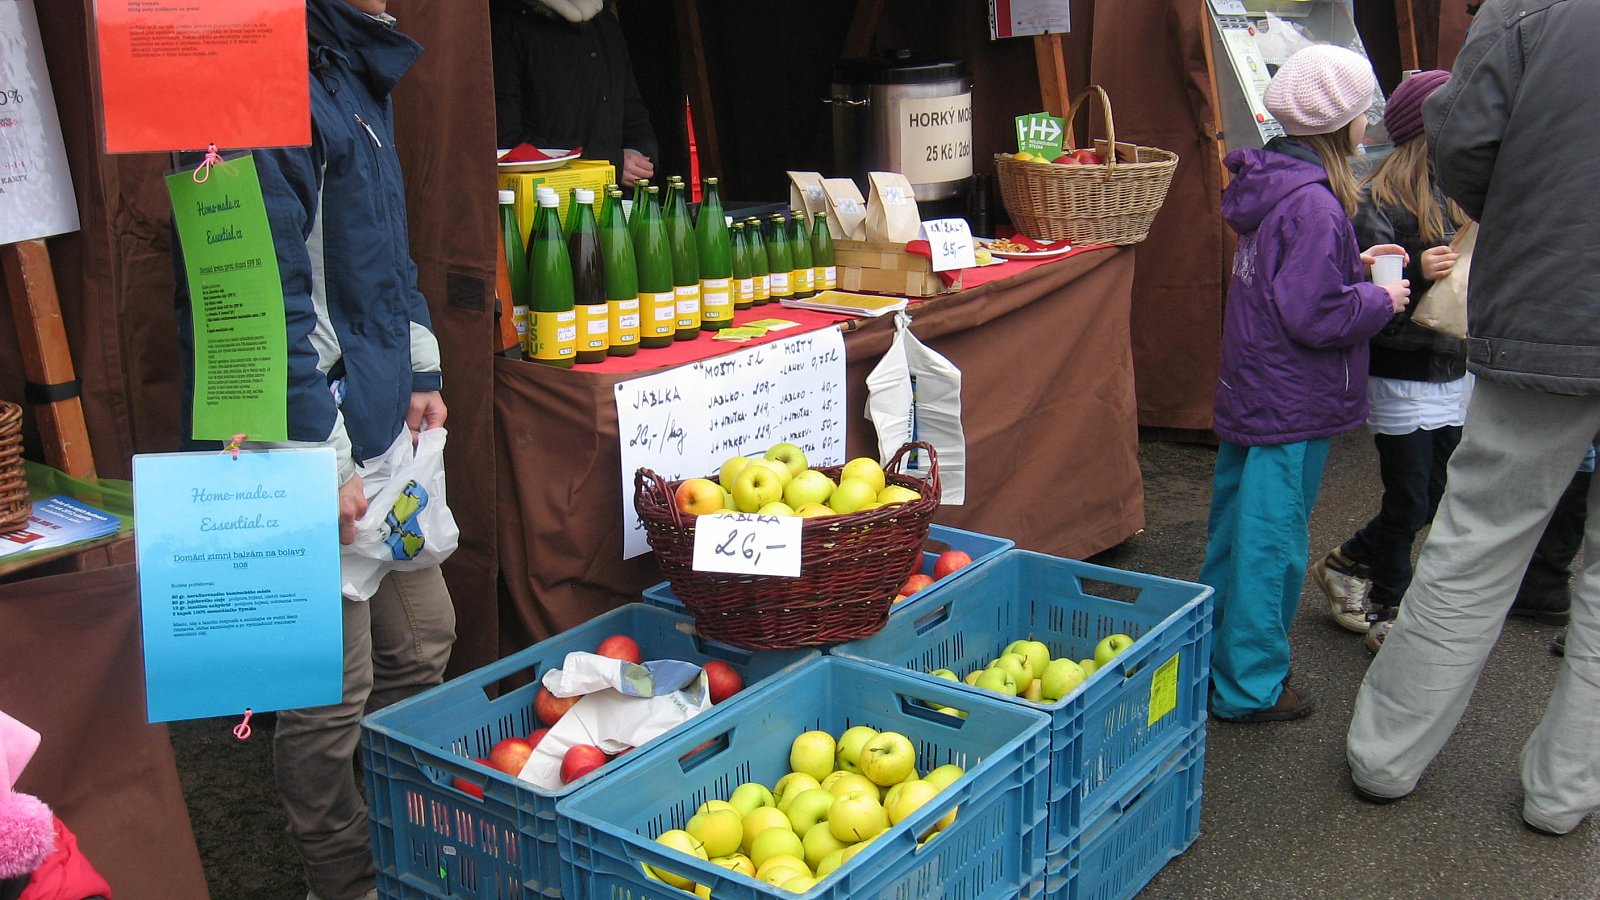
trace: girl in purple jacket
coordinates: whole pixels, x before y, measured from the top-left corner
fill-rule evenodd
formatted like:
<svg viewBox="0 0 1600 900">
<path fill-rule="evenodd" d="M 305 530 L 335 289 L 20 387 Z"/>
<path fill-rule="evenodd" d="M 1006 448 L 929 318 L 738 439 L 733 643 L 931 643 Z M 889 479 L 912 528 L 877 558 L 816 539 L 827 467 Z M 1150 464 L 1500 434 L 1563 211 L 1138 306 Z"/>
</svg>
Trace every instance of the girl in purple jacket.
<svg viewBox="0 0 1600 900">
<path fill-rule="evenodd" d="M 1364 274 L 1377 254 L 1405 252 L 1391 243 L 1360 251 L 1351 221 L 1360 191 L 1347 161 L 1362 139 L 1377 84 L 1370 65 L 1359 53 L 1320 44 L 1297 51 L 1273 76 L 1264 103 L 1287 133 L 1261 149 L 1237 149 L 1224 160 L 1232 176 L 1221 203 L 1224 220 L 1239 234 L 1226 306 L 1213 427 L 1221 440 L 1214 477 L 1207 550 L 1199 580 L 1215 588 L 1211 713 L 1225 722 L 1256 723 L 1301 718 L 1313 708 L 1310 696 L 1290 686 L 1288 630 L 1299 604 L 1309 553 L 1308 525 L 1332 436 L 1361 427 L 1367 415 L 1368 340 L 1410 301 L 1408 281 L 1371 285 Z"/>
</svg>

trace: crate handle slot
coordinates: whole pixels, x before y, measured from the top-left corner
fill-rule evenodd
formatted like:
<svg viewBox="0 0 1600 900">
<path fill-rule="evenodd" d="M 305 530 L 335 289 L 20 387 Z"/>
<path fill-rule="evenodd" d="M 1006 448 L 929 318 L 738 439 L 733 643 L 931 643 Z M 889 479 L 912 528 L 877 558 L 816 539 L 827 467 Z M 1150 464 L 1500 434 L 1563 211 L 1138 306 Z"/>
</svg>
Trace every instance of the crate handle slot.
<svg viewBox="0 0 1600 900">
<path fill-rule="evenodd" d="M 1146 773 L 1133 789 L 1124 794 L 1117 802 L 1118 812 L 1125 812 L 1138 802 L 1150 788 L 1161 773 L 1158 767 Z"/>
<path fill-rule="evenodd" d="M 687 631 L 692 637 L 696 651 L 707 657 L 724 661 L 743 669 L 749 665 L 754 656 L 754 651 L 704 638 L 691 626 Z"/>
<path fill-rule="evenodd" d="M 626 842 L 622 843 L 622 849 L 630 862 L 641 866 L 641 871 L 648 878 L 653 877 L 642 867 L 646 865 L 693 882 L 699 882 L 700 874 L 693 866 L 693 862 L 700 862 L 707 867 L 712 866 L 689 855 L 651 840 L 647 846 Z M 662 881 L 661 886 L 664 892 L 680 893 Z"/>
<path fill-rule="evenodd" d="M 948 621 L 951 615 L 951 602 L 946 602 L 916 618 L 913 623 L 916 635 L 921 636 L 936 627 Z"/>
<path fill-rule="evenodd" d="M 1134 585 L 1110 580 L 1079 575 L 1077 579 L 1081 593 L 1101 599 L 1130 604 L 1137 604 L 1144 590 Z"/>
<path fill-rule="evenodd" d="M 960 731 L 969 719 L 942 712 L 932 705 L 935 701 L 899 693 L 898 698 L 903 713 L 941 726 Z"/>
<path fill-rule="evenodd" d="M 687 773 L 709 762 L 728 750 L 731 743 L 730 736 L 735 728 L 730 728 L 725 731 L 697 746 L 678 758 L 678 762 L 682 772 Z"/>
</svg>

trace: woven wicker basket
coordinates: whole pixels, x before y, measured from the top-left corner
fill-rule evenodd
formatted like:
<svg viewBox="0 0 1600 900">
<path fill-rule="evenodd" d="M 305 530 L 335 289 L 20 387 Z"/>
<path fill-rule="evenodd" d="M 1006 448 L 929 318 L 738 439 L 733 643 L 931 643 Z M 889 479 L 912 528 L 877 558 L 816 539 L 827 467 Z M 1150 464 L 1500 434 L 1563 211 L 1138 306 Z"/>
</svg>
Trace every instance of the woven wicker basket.
<svg viewBox="0 0 1600 900">
<path fill-rule="evenodd" d="M 662 570 L 705 638 L 754 649 L 788 649 L 829 644 L 870 636 L 884 627 L 896 591 L 919 563 L 931 520 L 941 501 L 936 455 L 930 444 L 917 442 L 904 445 L 886 467 L 886 481 L 918 491 L 919 500 L 857 513 L 805 519 L 802 524 L 802 571 L 797 578 L 695 571 L 692 567 L 696 516 L 679 511 L 672 499 L 679 482 L 667 482 L 648 468 L 637 471 L 635 503 Z M 926 481 L 898 473 L 902 461 L 914 447 L 927 455 L 931 465 Z M 841 467 L 815 467 L 836 479 Z"/>
<path fill-rule="evenodd" d="M 23 466 L 22 408 L 15 404 L 0 400 L 0 532 L 13 531 L 27 522 L 32 506 Z"/>
<path fill-rule="evenodd" d="M 1102 87 L 1093 84 L 1073 102 L 1066 117 L 1069 122 L 1087 97 L 1097 96 L 1103 115 L 1107 139 L 1094 141 L 1096 152 L 1106 161 L 1100 165 L 1061 165 L 1017 160 L 1008 154 L 995 154 L 996 172 L 1005 209 L 1019 232 L 1041 240 L 1067 240 L 1076 245 L 1127 245 L 1142 242 L 1162 204 L 1179 159 L 1174 152 L 1116 141 L 1112 107 Z"/>
</svg>

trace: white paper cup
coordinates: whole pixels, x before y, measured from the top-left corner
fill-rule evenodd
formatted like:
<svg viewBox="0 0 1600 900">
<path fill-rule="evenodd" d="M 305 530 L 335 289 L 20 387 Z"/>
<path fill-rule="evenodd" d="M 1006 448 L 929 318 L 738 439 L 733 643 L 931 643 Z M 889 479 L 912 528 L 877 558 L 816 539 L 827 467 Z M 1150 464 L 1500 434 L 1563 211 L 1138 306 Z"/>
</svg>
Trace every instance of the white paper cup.
<svg viewBox="0 0 1600 900">
<path fill-rule="evenodd" d="M 1385 254 L 1376 256 L 1372 269 L 1372 282 L 1381 285 L 1385 285 L 1400 281 L 1404 278 L 1404 256 L 1399 254 Z"/>
</svg>

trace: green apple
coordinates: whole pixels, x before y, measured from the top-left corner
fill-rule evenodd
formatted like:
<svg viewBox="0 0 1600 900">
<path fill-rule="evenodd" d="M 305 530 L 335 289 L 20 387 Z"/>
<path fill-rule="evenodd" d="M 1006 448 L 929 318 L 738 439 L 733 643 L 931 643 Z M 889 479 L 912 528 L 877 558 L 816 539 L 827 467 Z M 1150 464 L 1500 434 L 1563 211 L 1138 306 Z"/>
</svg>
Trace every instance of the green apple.
<svg viewBox="0 0 1600 900">
<path fill-rule="evenodd" d="M 703 860 L 709 859 L 703 844 L 690 833 L 680 829 L 674 829 L 662 833 L 655 842 Z M 692 880 L 646 864 L 644 868 L 647 874 L 675 887 L 685 890 L 692 890 L 694 884 Z"/>
<path fill-rule="evenodd" d="M 726 487 L 722 487 L 724 509 L 731 511 L 738 511 L 737 505 L 733 498 L 731 491 Z"/>
<path fill-rule="evenodd" d="M 991 668 L 1000 668 L 1012 674 L 1017 686 L 1017 693 L 1021 694 L 1034 679 L 1035 673 L 1027 657 L 1016 653 L 1003 653 L 991 664 Z"/>
<path fill-rule="evenodd" d="M 844 770 L 837 770 L 822 781 L 822 788 L 832 793 L 837 797 L 849 792 L 859 790 L 871 793 L 875 797 L 880 795 L 881 791 L 880 787 L 864 775 L 857 772 L 852 772 Z"/>
<path fill-rule="evenodd" d="M 759 832 L 751 843 L 749 856 L 760 873 L 764 863 L 772 857 L 780 855 L 790 855 L 803 862 L 804 849 L 800 837 L 787 827 L 770 827 Z"/>
<path fill-rule="evenodd" d="M 842 856 L 842 863 L 847 863 L 876 839 L 876 835 L 853 844 L 845 850 Z"/>
<path fill-rule="evenodd" d="M 874 497 L 886 487 L 886 478 L 884 470 L 877 460 L 869 457 L 858 457 L 847 461 L 840 471 L 840 479 L 857 479 L 873 485 Z"/>
<path fill-rule="evenodd" d="M 1087 677 L 1082 668 L 1077 662 L 1064 657 L 1048 662 L 1040 679 L 1043 699 L 1047 701 L 1059 700 L 1073 691 Z"/>
<path fill-rule="evenodd" d="M 870 739 L 862 746 L 859 763 L 862 774 L 880 786 L 888 786 L 904 780 L 908 774 L 915 772 L 915 748 L 911 741 L 901 733 L 885 731 Z"/>
<path fill-rule="evenodd" d="M 1099 668 L 1098 662 L 1092 658 L 1078 660 L 1079 667 L 1083 670 L 1086 678 L 1093 675 Z"/>
<path fill-rule="evenodd" d="M 962 679 L 964 683 L 970 686 L 975 686 L 978 680 L 986 669 L 979 669 L 975 669 Z"/>
<path fill-rule="evenodd" d="M 834 510 L 825 504 L 812 503 L 800 507 L 795 510 L 795 514 L 802 518 L 807 518 L 831 516 L 836 514 Z"/>
<path fill-rule="evenodd" d="M 947 668 L 940 668 L 928 673 L 935 677 L 951 681 L 955 681 L 959 682 L 960 678 L 951 670 Z"/>
<path fill-rule="evenodd" d="M 753 841 L 763 832 L 772 828 L 780 828 L 785 831 L 791 831 L 791 825 L 786 814 L 772 806 L 763 806 L 753 810 L 744 817 L 740 849 L 748 856 L 751 852 Z"/>
<path fill-rule="evenodd" d="M 792 443 L 785 442 L 776 444 L 769 448 L 764 455 L 765 459 L 782 463 L 787 467 L 792 475 L 796 475 L 808 469 L 808 464 L 803 449 Z"/>
<path fill-rule="evenodd" d="M 870 484 L 859 480 L 846 478 L 841 480 L 831 495 L 828 505 L 838 514 L 847 514 L 855 512 L 876 499 L 876 493 Z"/>
<path fill-rule="evenodd" d="M 726 856 L 710 858 L 711 863 L 751 877 L 755 876 L 755 867 L 752 861 L 742 853 L 734 853 Z"/>
<path fill-rule="evenodd" d="M 1002 668 L 995 666 L 984 670 L 976 680 L 975 686 L 1014 697 L 1018 691 L 1015 679 L 1012 673 Z"/>
<path fill-rule="evenodd" d="M 746 782 L 735 788 L 730 794 L 727 802 L 734 808 L 740 812 L 741 816 L 747 815 L 756 808 L 776 806 L 771 792 L 766 786 L 755 782 Z"/>
<path fill-rule="evenodd" d="M 766 459 L 752 459 L 751 465 L 758 465 L 766 467 L 778 475 L 782 484 L 787 485 L 792 478 L 794 473 L 786 466 L 782 462 Z"/>
<path fill-rule="evenodd" d="M 808 875 L 810 870 L 799 855 L 781 854 L 769 858 L 764 866 L 758 866 L 756 878 L 775 887 L 794 878 Z"/>
<path fill-rule="evenodd" d="M 1050 661 L 1049 648 L 1042 642 L 1030 639 L 1016 640 L 1004 648 L 1003 653 L 1018 653 L 1028 658 L 1036 678 L 1042 672 Z"/>
<path fill-rule="evenodd" d="M 814 788 L 820 787 L 818 780 L 808 774 L 800 772 L 791 772 L 778 780 L 773 789 L 774 800 L 778 809 L 782 810 L 786 809 L 786 801 L 791 800 L 801 792 Z"/>
<path fill-rule="evenodd" d="M 701 842 L 708 858 L 724 856 L 734 853 L 739 849 L 743 833 L 742 816 L 730 806 L 729 807 L 696 814 L 687 821 L 684 830 Z"/>
<path fill-rule="evenodd" d="M 731 492 L 738 509 L 745 512 L 756 512 L 763 506 L 776 501 L 781 501 L 784 485 L 772 467 L 752 465 L 746 466 L 736 477 Z"/>
<path fill-rule="evenodd" d="M 1133 645 L 1134 639 L 1125 634 L 1115 633 L 1104 638 L 1096 645 L 1094 657 L 1098 666 L 1105 667 L 1114 657 L 1123 652 Z"/>
<path fill-rule="evenodd" d="M 936 711 L 959 718 L 964 719 L 968 717 L 968 713 L 966 711 L 947 706 L 936 707 Z"/>
<path fill-rule="evenodd" d="M 795 510 L 786 503 L 781 501 L 774 501 L 763 506 L 756 512 L 760 515 L 769 516 L 785 516 L 792 517 L 796 515 Z"/>
<path fill-rule="evenodd" d="M 784 500 L 790 507 L 797 508 L 812 503 L 827 503 L 835 488 L 834 482 L 823 472 L 813 469 L 806 469 L 794 475 L 784 489 Z"/>
<path fill-rule="evenodd" d="M 718 483 L 726 488 L 731 488 L 733 481 L 739 472 L 750 462 L 750 458 L 745 456 L 733 456 L 723 462 L 719 470 Z"/>
<path fill-rule="evenodd" d="M 847 843 L 854 843 L 874 837 L 889 826 L 887 814 L 877 798 L 864 792 L 852 792 L 836 799 L 829 812 L 828 823 L 833 836 Z"/>
<path fill-rule="evenodd" d="M 819 787 L 806 790 L 795 796 L 787 806 L 786 812 L 792 829 L 796 834 L 803 835 L 813 825 L 825 819 L 829 809 L 837 797 L 829 791 Z"/>
<path fill-rule="evenodd" d="M 886 801 L 884 808 L 891 824 L 897 824 L 936 796 L 940 789 L 934 785 L 922 780 L 918 780 L 899 785 L 896 795 L 893 800 Z"/>
<path fill-rule="evenodd" d="M 850 772 L 860 773 L 859 759 L 862 747 L 872 738 L 878 735 L 877 729 L 864 725 L 857 725 L 846 730 L 838 738 L 835 759 L 835 768 Z"/>
<path fill-rule="evenodd" d="M 808 891 L 818 883 L 818 879 L 809 875 L 797 875 L 778 884 L 779 889 L 792 893 L 804 893 Z"/>
<path fill-rule="evenodd" d="M 1041 681 L 1037 677 L 1028 683 L 1027 687 L 1020 692 L 1018 696 L 1033 702 L 1043 702 L 1043 694 Z"/>
<path fill-rule="evenodd" d="M 820 879 L 825 877 L 843 864 L 845 854 L 852 845 L 847 845 L 840 849 L 829 853 L 820 860 L 815 870 L 816 877 Z"/>
<path fill-rule="evenodd" d="M 961 766 L 953 764 L 945 764 L 934 769 L 924 776 L 922 780 L 942 790 L 952 784 L 966 773 Z"/>
<path fill-rule="evenodd" d="M 836 746 L 833 736 L 826 731 L 812 730 L 797 736 L 792 742 L 789 755 L 790 771 L 807 774 L 819 782 L 834 770 Z"/>
<path fill-rule="evenodd" d="M 875 498 L 877 502 L 886 505 L 897 503 L 903 503 L 914 502 L 920 499 L 920 493 L 899 485 L 888 485 L 880 490 Z"/>
<path fill-rule="evenodd" d="M 830 853 L 841 853 L 850 843 L 839 839 L 832 834 L 828 821 L 819 821 L 806 830 L 802 838 L 806 862 L 814 870 L 819 869 L 822 862 Z"/>
<path fill-rule="evenodd" d="M 711 799 L 701 804 L 696 810 L 696 814 L 700 814 L 722 809 L 736 810 L 742 818 L 744 811 L 737 810 L 732 804 L 727 801 L 716 799 Z"/>
</svg>

